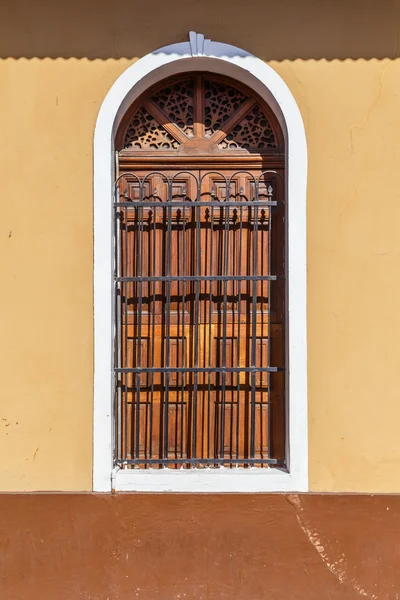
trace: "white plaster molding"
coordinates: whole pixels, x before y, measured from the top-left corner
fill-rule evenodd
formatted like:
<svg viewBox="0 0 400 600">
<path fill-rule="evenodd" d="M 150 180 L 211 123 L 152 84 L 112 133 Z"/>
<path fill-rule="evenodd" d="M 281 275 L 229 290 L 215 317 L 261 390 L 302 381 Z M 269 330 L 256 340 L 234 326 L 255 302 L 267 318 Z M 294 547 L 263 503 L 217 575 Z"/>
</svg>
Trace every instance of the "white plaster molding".
<svg viewBox="0 0 400 600">
<path fill-rule="evenodd" d="M 204 56 L 207 55 L 208 46 L 211 40 L 205 38 L 203 34 L 198 33 L 191 31 L 189 34 L 189 39 L 191 51 L 191 55 L 194 57 Z"/>
<path fill-rule="evenodd" d="M 307 361 L 306 317 L 306 207 L 307 151 L 304 127 L 299 109 L 289 89 L 277 73 L 262 61 L 243 50 L 230 45 L 206 40 L 202 35 L 191 32 L 189 41 L 164 47 L 138 60 L 119 77 L 108 93 L 101 107 L 96 124 L 94 143 L 94 324 L 95 345 L 93 451 L 93 490 L 100 492 L 111 491 L 113 477 L 115 489 L 148 491 L 231 492 L 306 491 L 308 486 Z M 119 123 L 127 108 L 143 91 L 161 79 L 177 73 L 197 71 L 204 70 L 230 76 L 248 85 L 267 101 L 276 115 L 284 131 L 287 147 L 288 251 L 288 281 L 287 308 L 288 339 L 287 416 L 289 472 L 271 469 L 195 470 L 182 472 L 169 470 L 113 471 L 112 458 L 113 432 L 113 362 L 112 350 L 113 328 L 112 293 L 112 226 L 111 209 L 114 175 L 114 136 Z"/>
</svg>

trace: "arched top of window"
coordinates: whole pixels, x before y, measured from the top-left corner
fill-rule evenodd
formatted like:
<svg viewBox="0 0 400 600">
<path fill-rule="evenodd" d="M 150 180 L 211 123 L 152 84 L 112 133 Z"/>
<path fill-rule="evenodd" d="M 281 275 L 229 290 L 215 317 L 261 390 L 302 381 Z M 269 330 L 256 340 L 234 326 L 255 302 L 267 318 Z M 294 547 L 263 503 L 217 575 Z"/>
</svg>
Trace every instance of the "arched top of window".
<svg viewBox="0 0 400 600">
<path fill-rule="evenodd" d="M 198 154 L 240 154 L 249 153 L 261 155 L 280 154 L 284 152 L 284 140 L 282 132 L 275 116 L 268 105 L 251 90 L 238 82 L 212 74 L 201 73 L 194 75 L 185 75 L 164 80 L 141 96 L 128 110 L 119 128 L 116 138 L 116 147 L 122 156 L 132 156 L 156 150 L 163 153 Z"/>
</svg>

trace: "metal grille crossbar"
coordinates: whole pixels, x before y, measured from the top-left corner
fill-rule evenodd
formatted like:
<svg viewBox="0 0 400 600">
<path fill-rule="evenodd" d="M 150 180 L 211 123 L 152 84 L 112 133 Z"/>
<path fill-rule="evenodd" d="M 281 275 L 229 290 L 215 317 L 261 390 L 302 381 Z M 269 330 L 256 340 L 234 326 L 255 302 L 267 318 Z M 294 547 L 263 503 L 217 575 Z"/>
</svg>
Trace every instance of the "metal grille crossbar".
<svg viewBox="0 0 400 600">
<path fill-rule="evenodd" d="M 261 367 L 257 366 L 249 367 L 215 367 L 217 366 L 209 367 L 175 367 L 150 367 L 128 368 L 116 368 L 113 370 L 117 373 L 172 373 L 217 373 L 256 373 L 260 372 L 271 373 L 284 372 L 284 368 L 274 367 Z"/>
<path fill-rule="evenodd" d="M 192 282 L 201 281 L 275 281 L 278 279 L 283 279 L 283 277 L 279 278 L 278 276 L 257 275 L 249 276 L 236 276 L 233 275 L 229 276 L 156 276 L 152 277 L 147 276 L 137 277 L 115 277 L 116 282 L 165 282 L 194 281 Z"/>
<path fill-rule="evenodd" d="M 115 207 L 120 207 L 129 209 L 140 208 L 161 208 L 165 210 L 171 207 L 174 208 L 179 208 L 192 209 L 197 207 L 204 208 L 208 207 L 221 208 L 242 208 L 240 207 L 252 208 L 256 207 L 261 208 L 275 207 L 279 204 L 275 201 L 260 201 L 256 200 L 248 201 L 209 201 L 201 199 L 196 201 L 178 201 L 174 198 L 171 198 L 168 202 L 162 203 L 162 201 L 148 201 L 145 199 L 139 202 L 135 201 L 127 202 L 115 202 Z"/>
<path fill-rule="evenodd" d="M 215 458 L 211 459 L 203 459 L 196 458 L 192 459 L 185 459 L 185 464 L 196 466 L 230 465 L 237 466 L 247 465 L 251 466 L 252 464 L 278 466 L 283 465 L 283 461 L 276 459 L 266 458 L 268 459 L 257 459 L 255 458 L 251 459 L 247 458 L 243 459 L 219 459 Z M 183 462 L 179 459 L 133 459 L 121 462 L 122 465 L 163 465 L 167 466 L 172 464 L 179 465 Z"/>
</svg>

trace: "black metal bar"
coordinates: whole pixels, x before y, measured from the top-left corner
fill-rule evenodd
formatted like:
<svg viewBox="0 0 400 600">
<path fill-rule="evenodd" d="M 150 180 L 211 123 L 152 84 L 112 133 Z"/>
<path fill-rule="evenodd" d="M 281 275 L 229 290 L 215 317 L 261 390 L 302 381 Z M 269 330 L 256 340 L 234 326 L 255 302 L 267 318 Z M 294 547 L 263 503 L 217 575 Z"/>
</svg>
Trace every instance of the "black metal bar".
<svg viewBox="0 0 400 600">
<path fill-rule="evenodd" d="M 202 207 L 211 207 L 211 206 L 223 208 L 225 206 L 235 207 L 245 206 L 249 207 L 255 205 L 261 207 L 266 207 L 270 205 L 274 206 L 278 205 L 276 201 L 271 202 L 267 201 L 228 201 L 230 202 L 222 201 L 209 201 L 201 199 L 196 201 L 186 202 L 182 202 L 177 200 L 173 200 L 173 208 L 181 208 L 184 206 L 191 208 L 199 206 Z M 141 202 L 133 201 L 127 202 L 120 202 L 113 204 L 118 207 L 136 208 L 140 206 L 144 206 L 147 208 L 164 206 L 161 201 L 145 201 Z"/>
<path fill-rule="evenodd" d="M 128 365 L 128 285 L 125 281 L 125 285 L 122 286 L 124 302 L 124 315 L 125 319 L 124 328 L 124 364 Z M 124 407 L 124 419 L 123 430 L 125 433 L 125 444 L 124 453 L 126 457 L 128 454 L 128 380 L 128 375 L 125 376 L 124 395 L 123 401 Z M 126 209 L 123 216 L 125 227 L 125 247 L 124 268 L 124 272 L 127 273 L 128 267 L 129 244 L 128 243 L 128 210 Z"/>
<path fill-rule="evenodd" d="M 136 368 L 115 368 L 115 372 L 127 373 L 131 372 L 134 373 L 139 371 L 143 373 L 160 372 L 160 373 L 167 372 L 188 373 L 205 372 L 222 372 L 224 371 L 233 373 L 238 372 L 249 373 L 266 372 L 270 371 L 272 373 L 285 371 L 284 367 L 206 367 L 174 367 L 171 366 L 167 367 L 141 367 L 140 369 Z"/>
<path fill-rule="evenodd" d="M 188 281 L 223 281 L 266 281 L 270 280 L 275 281 L 278 279 L 283 279 L 283 277 L 263 275 L 239 276 L 233 276 L 216 275 L 214 276 L 160 276 L 152 277 L 154 276 L 132 277 L 117 277 L 115 281 L 118 282 L 141 282 L 156 281 L 165 282 Z"/>
<path fill-rule="evenodd" d="M 139 459 L 140 425 L 140 410 L 141 376 L 140 372 L 141 366 L 141 357 L 142 351 L 141 347 L 142 341 L 142 320 L 143 282 L 138 280 L 138 318 L 137 329 L 136 352 L 136 364 L 139 371 L 136 375 L 136 390 L 135 433 L 135 457 Z M 142 257 L 143 235 L 143 206 L 138 209 L 137 222 L 134 227 L 137 231 L 137 244 L 136 265 L 136 269 L 139 279 L 142 275 Z M 143 189 L 141 185 L 140 192 L 140 197 L 142 200 Z"/>
<path fill-rule="evenodd" d="M 268 334 L 267 357 L 267 365 L 271 366 L 271 282 L 268 280 L 268 303 L 267 307 L 268 321 Z M 268 420 L 267 424 L 268 438 L 268 456 L 271 456 L 271 436 L 272 432 L 271 413 L 271 405 L 270 398 L 271 390 L 270 371 L 267 374 L 268 402 L 267 410 Z M 271 274 L 271 260 L 272 238 L 272 215 L 271 206 L 268 209 L 268 274 Z M 273 187 L 270 184 L 267 189 L 267 193 L 272 196 Z"/>
<path fill-rule="evenodd" d="M 251 396 L 250 419 L 250 458 L 254 459 L 255 451 L 255 410 L 256 404 L 255 400 L 256 388 L 256 376 L 257 370 L 251 371 Z M 256 280 L 253 280 L 251 322 L 252 337 L 251 350 L 251 366 L 256 368 L 256 331 L 257 325 L 256 321 L 257 309 L 257 287 Z M 254 206 L 253 227 L 253 262 L 252 269 L 253 275 L 257 275 L 258 265 L 258 207 Z M 256 183 L 255 190 L 255 199 L 258 200 L 258 183 Z"/>
<path fill-rule="evenodd" d="M 172 464 L 181 465 L 189 464 L 208 465 L 221 465 L 226 464 L 237 465 L 241 464 L 250 466 L 254 464 L 276 465 L 283 464 L 279 459 L 229 459 L 225 458 L 219 459 L 193 458 L 188 458 L 184 459 L 135 459 L 129 460 L 129 459 L 118 461 L 118 464 L 123 465 L 138 465 L 142 464 L 155 465 L 174 465 Z"/>
<path fill-rule="evenodd" d="M 121 374 L 115 372 L 116 386 L 116 404 L 114 411 L 116 419 L 114 435 L 116 438 L 116 443 L 113 444 L 114 450 L 114 460 L 122 458 L 122 449 L 121 445 L 122 441 L 122 381 Z M 116 325 L 115 328 L 115 345 L 116 355 L 114 363 L 119 369 L 122 365 L 122 330 L 121 332 L 122 325 L 121 320 L 122 310 L 121 301 L 122 303 L 121 284 L 119 284 L 115 296 Z M 120 263 L 121 257 L 120 247 L 121 243 L 121 215 L 119 210 L 114 208 L 114 231 L 115 259 L 114 261 L 115 275 L 120 276 L 121 267 Z M 116 191 L 117 198 L 119 194 L 119 186 Z"/>
<path fill-rule="evenodd" d="M 186 318 L 185 320 L 186 304 L 186 280 L 182 280 L 182 365 L 185 369 L 186 363 L 186 355 L 185 332 Z M 184 439 L 185 405 L 185 372 L 182 372 L 181 383 L 182 386 L 181 391 L 182 396 L 181 401 L 181 425 L 180 429 L 181 441 L 181 457 L 183 460 L 184 448 Z M 182 275 L 185 276 L 186 272 L 186 259 L 187 261 L 186 252 L 186 206 L 184 206 L 182 210 Z M 187 195 L 187 191 L 185 188 L 183 192 L 185 198 Z M 179 292 L 178 297 L 179 299 Z"/>
<path fill-rule="evenodd" d="M 197 416 L 198 408 L 197 404 L 198 384 L 198 378 L 199 339 L 199 312 L 200 290 L 199 282 L 200 270 L 200 217 L 200 209 L 201 189 L 199 184 L 197 188 L 197 200 L 198 200 L 195 217 L 196 222 L 195 247 L 195 269 L 196 275 L 193 281 L 195 281 L 194 323 L 193 325 L 194 329 L 194 377 L 193 400 L 193 420 L 192 443 L 192 456 L 196 458 L 197 450 Z"/>
<path fill-rule="evenodd" d="M 213 271 L 214 257 L 213 253 L 214 247 L 214 206 L 211 206 L 210 215 L 210 240 L 209 245 L 210 249 L 209 272 L 210 276 L 209 287 L 209 299 L 208 322 L 208 367 L 211 368 L 212 360 L 212 346 L 213 342 L 212 337 L 212 323 L 213 301 Z M 211 431 L 211 382 L 212 372 L 211 369 L 208 373 L 207 407 L 208 408 L 207 423 L 207 457 L 210 458 L 210 453 L 211 449 L 210 445 Z"/>
<path fill-rule="evenodd" d="M 224 291 L 223 296 L 223 303 L 222 310 L 223 314 L 222 349 L 222 365 L 223 369 L 222 374 L 222 402 L 220 406 L 222 413 L 220 416 L 220 455 L 222 459 L 224 457 L 225 439 L 226 397 L 226 357 L 227 335 L 227 289 L 228 275 L 229 253 L 229 199 L 228 204 L 224 204 L 225 210 L 224 219 L 223 250 L 223 260 L 224 258 L 223 269 L 224 274 L 223 287 Z M 226 189 L 226 198 L 229 198 L 230 187 L 228 182 Z"/>
<path fill-rule="evenodd" d="M 287 293 L 286 284 L 282 283 L 281 290 L 281 325 L 282 329 L 281 336 L 281 344 L 282 348 L 281 355 L 281 363 L 284 367 L 287 363 L 286 354 L 286 303 Z M 287 382 L 285 377 L 283 377 L 282 388 L 282 396 L 280 400 L 281 403 L 282 429 L 281 433 L 282 437 L 282 445 L 284 456 L 287 454 L 284 449 L 286 446 L 286 437 L 287 433 L 286 426 L 286 417 L 287 412 L 286 401 L 285 403 Z M 281 236 L 282 240 L 282 245 L 281 249 L 282 255 L 282 262 L 281 271 L 286 279 L 287 275 L 286 250 L 286 243 L 285 236 Z M 286 215 L 286 205 L 281 209 L 282 231 L 285 231 Z M 279 182 L 281 196 L 285 198 L 285 192 L 283 180 L 281 178 Z M 286 463 L 286 459 L 284 459 L 285 465 Z"/>
<path fill-rule="evenodd" d="M 155 334 L 155 324 L 156 302 L 156 281 L 153 281 L 153 291 L 151 312 L 149 308 L 149 313 L 151 313 L 151 329 L 152 333 L 151 346 L 151 364 L 154 365 L 155 357 L 155 343 L 156 339 Z M 150 414 L 149 435 L 149 457 L 151 458 L 153 454 L 153 431 L 154 409 L 154 378 L 155 374 L 154 371 L 151 375 L 151 388 L 150 392 L 151 396 Z M 152 267 L 152 273 L 154 277 L 156 274 L 156 261 L 157 243 L 156 245 L 157 237 L 157 208 L 154 208 L 153 215 L 153 222 Z M 156 190 L 154 189 L 152 194 L 156 195 Z M 150 320 L 148 326 L 150 326 Z"/>
<path fill-rule="evenodd" d="M 170 343 L 171 329 L 170 325 L 171 315 L 170 311 L 171 297 L 171 281 L 173 281 L 170 276 L 171 272 L 172 246 L 172 186 L 168 181 L 167 215 L 167 227 L 166 250 L 166 271 L 167 275 L 166 284 L 166 311 L 165 315 L 166 319 L 166 354 L 165 358 L 167 370 L 165 372 L 165 396 L 163 408 L 164 410 L 164 429 L 163 433 L 164 451 L 165 458 L 168 458 L 169 426 L 169 401 L 170 373 L 169 369 L 170 363 Z"/>
<path fill-rule="evenodd" d="M 237 365 L 240 369 L 241 345 L 241 308 L 242 296 L 241 294 L 242 282 L 238 280 L 238 301 L 237 320 L 238 324 L 237 345 Z M 240 428 L 240 371 L 237 374 L 237 397 L 236 420 L 236 458 L 239 458 Z M 242 269 L 242 257 L 243 235 L 243 208 L 241 205 L 239 215 L 240 219 L 239 224 L 239 240 L 238 263 L 238 272 L 240 273 Z M 239 191 L 241 198 L 243 195 L 244 189 L 241 187 Z"/>
</svg>

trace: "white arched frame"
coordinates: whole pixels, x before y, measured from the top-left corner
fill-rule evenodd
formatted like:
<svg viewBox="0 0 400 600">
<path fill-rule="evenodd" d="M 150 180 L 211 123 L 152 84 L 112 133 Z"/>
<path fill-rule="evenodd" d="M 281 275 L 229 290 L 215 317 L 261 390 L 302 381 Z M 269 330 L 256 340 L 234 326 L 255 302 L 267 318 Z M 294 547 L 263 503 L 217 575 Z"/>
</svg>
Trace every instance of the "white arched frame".
<svg viewBox="0 0 400 600">
<path fill-rule="evenodd" d="M 307 366 L 306 311 L 306 207 L 307 151 L 304 127 L 299 109 L 288 87 L 277 73 L 264 62 L 243 50 L 230 45 L 206 40 L 203 35 L 190 32 L 189 41 L 164 47 L 138 60 L 119 77 L 108 93 L 101 107 L 96 124 L 94 144 L 94 338 L 95 344 L 94 385 L 93 468 L 93 490 L 99 492 L 115 490 L 194 492 L 246 492 L 307 491 L 308 485 Z M 247 85 L 264 98 L 277 116 L 285 136 L 287 153 L 286 184 L 288 207 L 287 240 L 288 276 L 287 297 L 287 445 L 288 469 L 183 469 L 177 470 L 165 469 L 133 470 L 113 469 L 113 300 L 112 274 L 113 264 L 112 206 L 114 180 L 114 137 L 121 119 L 134 100 L 151 85 L 168 76 L 197 70 L 207 71 L 229 76 Z"/>
</svg>

